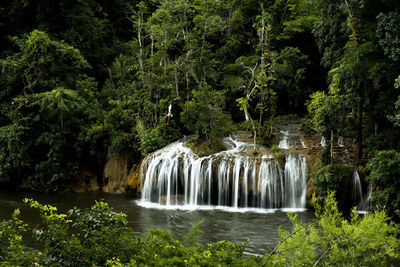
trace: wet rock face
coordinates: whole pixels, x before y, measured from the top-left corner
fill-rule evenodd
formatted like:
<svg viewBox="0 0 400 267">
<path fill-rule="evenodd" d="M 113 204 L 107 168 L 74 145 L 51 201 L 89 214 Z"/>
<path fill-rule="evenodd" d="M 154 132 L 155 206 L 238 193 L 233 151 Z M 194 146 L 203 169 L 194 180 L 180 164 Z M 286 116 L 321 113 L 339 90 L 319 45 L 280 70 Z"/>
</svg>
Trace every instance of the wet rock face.
<svg viewBox="0 0 400 267">
<path fill-rule="evenodd" d="M 115 192 L 119 193 L 126 192 L 126 189 L 128 181 L 130 155 L 126 154 L 125 155 L 121 155 L 117 157 L 110 155 L 108 155 L 103 174 L 103 181 L 102 192 Z"/>
<path fill-rule="evenodd" d="M 127 192 L 135 194 L 135 195 L 140 193 L 142 188 L 141 189 L 140 170 L 140 164 L 137 164 L 132 167 L 127 178 L 126 190 Z"/>
<path fill-rule="evenodd" d="M 79 174 L 75 177 L 71 183 L 70 188 L 73 192 L 96 192 L 125 193 L 125 192 L 136 193 L 140 187 L 140 173 L 139 175 L 140 165 L 136 165 L 132 166 L 131 162 L 132 160 L 132 156 L 128 154 L 117 156 L 108 155 L 103 170 L 103 178 L 96 176 L 95 172 L 88 167 L 83 165 L 80 167 Z"/>
<path fill-rule="evenodd" d="M 287 149 L 294 150 L 301 150 L 309 148 L 308 140 L 305 140 L 304 137 L 299 134 L 299 130 L 301 126 L 301 121 L 298 119 L 291 119 L 293 120 L 288 120 L 277 123 L 276 127 L 277 131 L 274 135 L 279 136 L 278 145 L 279 149 L 289 150 Z"/>
</svg>

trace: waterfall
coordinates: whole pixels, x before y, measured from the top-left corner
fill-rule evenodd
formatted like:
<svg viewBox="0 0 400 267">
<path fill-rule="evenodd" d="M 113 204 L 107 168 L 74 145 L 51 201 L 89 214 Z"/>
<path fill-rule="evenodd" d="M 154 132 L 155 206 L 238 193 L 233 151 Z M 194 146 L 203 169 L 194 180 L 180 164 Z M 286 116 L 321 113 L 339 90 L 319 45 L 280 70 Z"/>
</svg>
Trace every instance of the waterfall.
<svg viewBox="0 0 400 267">
<path fill-rule="evenodd" d="M 286 198 L 285 202 L 285 206 L 293 208 L 300 208 L 305 207 L 306 197 L 306 160 L 304 156 L 300 156 L 296 157 L 290 154 L 286 159 L 285 168 L 285 172 L 286 182 L 285 186 L 286 192 L 285 196 Z"/>
<path fill-rule="evenodd" d="M 363 196 L 361 183 L 359 175 L 356 169 L 354 169 L 353 174 L 354 192 L 354 197 L 355 203 L 357 206 L 359 210 L 362 210 L 364 208 L 363 205 Z"/>
<path fill-rule="evenodd" d="M 344 141 L 343 137 L 340 136 L 338 139 L 338 146 L 340 147 L 344 147 Z"/>
<path fill-rule="evenodd" d="M 369 183 L 368 188 L 368 192 L 364 202 L 363 203 L 364 209 L 366 210 L 370 210 L 370 201 L 372 196 L 373 186 L 371 183 Z"/>
<path fill-rule="evenodd" d="M 169 207 L 176 206 L 185 206 L 189 207 L 202 205 L 231 207 L 236 208 L 263 208 L 267 209 L 290 208 L 305 208 L 306 188 L 306 161 L 303 155 L 287 154 L 284 170 L 277 160 L 270 155 L 265 155 L 261 157 L 250 156 L 243 151 L 248 145 L 238 142 L 234 142 L 234 148 L 206 157 L 200 158 L 181 142 L 177 142 L 151 154 L 144 159 L 141 166 L 142 202 L 149 203 L 155 203 Z"/>
<path fill-rule="evenodd" d="M 239 193 L 239 184 L 241 165 L 241 160 L 240 158 L 236 158 L 235 161 L 233 177 L 233 184 L 234 190 L 233 188 L 234 194 L 232 200 L 233 205 L 236 209 L 238 207 Z"/>
<path fill-rule="evenodd" d="M 288 140 L 289 132 L 288 130 L 286 131 L 281 130 L 280 133 L 282 134 L 282 138 L 279 143 L 278 147 L 282 149 L 289 149 L 289 145 Z"/>
<path fill-rule="evenodd" d="M 207 172 L 208 178 L 208 205 L 211 205 L 211 189 L 212 173 L 212 161 L 210 160 L 208 164 L 208 168 Z"/>
<path fill-rule="evenodd" d="M 247 157 L 243 166 L 244 167 L 243 184 L 243 191 L 241 195 L 241 198 L 244 199 L 244 207 L 247 208 L 248 206 L 248 182 L 249 170 L 250 164 L 249 157 Z"/>
<path fill-rule="evenodd" d="M 300 138 L 300 143 L 301 141 L 302 148 L 308 148 L 305 144 L 303 140 Z"/>
<path fill-rule="evenodd" d="M 321 140 L 321 142 L 320 143 L 322 147 L 326 147 L 326 142 L 324 137 L 322 135 Z"/>
</svg>

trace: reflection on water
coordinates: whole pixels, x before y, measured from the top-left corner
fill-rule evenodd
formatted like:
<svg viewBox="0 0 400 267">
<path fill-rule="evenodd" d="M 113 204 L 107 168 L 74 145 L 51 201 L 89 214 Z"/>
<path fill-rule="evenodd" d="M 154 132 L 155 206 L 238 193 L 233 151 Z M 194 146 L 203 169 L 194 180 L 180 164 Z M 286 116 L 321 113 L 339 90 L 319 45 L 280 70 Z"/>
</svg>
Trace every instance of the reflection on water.
<svg viewBox="0 0 400 267">
<path fill-rule="evenodd" d="M 177 238 L 181 235 L 189 232 L 192 225 L 203 219 L 204 223 L 201 228 L 204 232 L 200 239 L 203 242 L 214 242 L 222 240 L 227 240 L 235 242 L 251 240 L 245 252 L 253 254 L 262 254 L 273 249 L 278 239 L 277 227 L 281 225 L 290 229 L 291 224 L 285 212 L 276 210 L 246 209 L 199 207 L 190 207 L 186 209 L 165 209 L 161 207 L 150 207 L 143 205 L 137 200 L 128 195 L 120 194 L 89 193 L 81 194 L 62 194 L 13 193 L 2 189 L 0 193 L 0 220 L 9 219 L 14 209 L 20 208 L 22 218 L 28 223 L 36 223 L 39 218 L 37 212 L 22 203 L 22 199 L 26 197 L 32 198 L 43 204 L 49 204 L 57 207 L 60 212 L 65 212 L 73 207 L 86 208 L 91 206 L 96 201 L 105 201 L 118 212 L 126 212 L 129 224 L 136 232 L 143 233 L 148 229 L 157 227 L 172 230 Z M 298 218 L 304 221 L 309 221 L 313 219 L 313 212 L 305 210 L 299 213 Z M 28 246 L 36 247 L 30 239 Z"/>
</svg>

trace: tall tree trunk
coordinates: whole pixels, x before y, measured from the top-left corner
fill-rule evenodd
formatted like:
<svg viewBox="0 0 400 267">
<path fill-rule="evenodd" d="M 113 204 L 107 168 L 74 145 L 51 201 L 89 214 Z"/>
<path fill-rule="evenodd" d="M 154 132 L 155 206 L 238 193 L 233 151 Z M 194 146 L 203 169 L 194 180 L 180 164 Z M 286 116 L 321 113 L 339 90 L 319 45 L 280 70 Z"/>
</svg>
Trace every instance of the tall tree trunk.
<svg viewBox="0 0 400 267">
<path fill-rule="evenodd" d="M 174 75 L 175 81 L 176 97 L 176 99 L 180 99 L 179 92 L 178 74 L 178 70 L 176 66 L 175 68 Z M 177 65 L 177 62 L 176 63 Z"/>
<path fill-rule="evenodd" d="M 204 56 L 205 42 L 207 28 L 208 16 L 208 2 L 206 2 L 206 13 L 204 23 L 202 39 L 202 42 L 200 56 L 200 65 L 202 65 L 203 57 Z M 204 65 L 202 68 L 202 78 L 201 80 L 205 82 L 206 80 L 206 71 Z"/>
<path fill-rule="evenodd" d="M 331 130 L 330 150 L 330 155 L 331 161 L 330 159 L 331 165 L 334 163 L 333 145 L 334 143 L 334 137 L 333 130 Z"/>
<path fill-rule="evenodd" d="M 261 19 L 262 27 L 260 35 L 260 51 L 261 55 L 260 56 L 261 60 L 260 65 L 262 70 L 264 70 L 264 66 L 265 61 L 264 54 L 264 41 L 265 35 L 264 37 L 265 31 L 265 26 L 264 9 L 263 4 L 261 4 L 262 12 Z"/>
<path fill-rule="evenodd" d="M 151 30 L 151 36 L 150 34 L 151 42 L 151 57 L 153 57 L 154 53 L 154 37 L 153 30 Z"/>
<path fill-rule="evenodd" d="M 356 134 L 356 159 L 359 160 L 362 158 L 362 137 L 363 115 L 364 90 L 361 87 L 361 83 L 359 79 L 358 83 L 357 88 L 358 99 L 357 106 L 357 111 Z M 349 25 L 352 31 L 352 34 L 350 40 L 354 42 L 357 46 L 361 44 L 361 38 L 360 23 L 358 19 L 353 16 L 350 6 L 347 0 L 343 0 L 347 8 L 348 15 L 349 21 Z M 360 61 L 358 51 L 357 52 L 357 63 L 361 62 Z"/>
<path fill-rule="evenodd" d="M 252 119 L 247 109 L 244 109 L 244 110 L 246 121 L 250 121 L 252 126 L 253 132 L 253 140 L 254 150 L 253 150 L 255 153 L 256 149 L 256 139 L 257 133 L 256 128 Z"/>
<path fill-rule="evenodd" d="M 138 37 L 139 49 L 139 53 L 138 58 L 139 68 L 142 73 L 142 77 L 143 76 L 144 66 L 143 67 L 144 62 L 143 55 L 144 55 L 143 50 L 143 45 L 141 36 L 142 28 L 142 15 L 140 15 L 138 19 Z"/>
<path fill-rule="evenodd" d="M 362 158 L 362 133 L 363 115 L 363 107 L 361 99 L 360 99 L 357 105 L 357 122 L 356 141 L 356 159 L 359 160 Z"/>
</svg>

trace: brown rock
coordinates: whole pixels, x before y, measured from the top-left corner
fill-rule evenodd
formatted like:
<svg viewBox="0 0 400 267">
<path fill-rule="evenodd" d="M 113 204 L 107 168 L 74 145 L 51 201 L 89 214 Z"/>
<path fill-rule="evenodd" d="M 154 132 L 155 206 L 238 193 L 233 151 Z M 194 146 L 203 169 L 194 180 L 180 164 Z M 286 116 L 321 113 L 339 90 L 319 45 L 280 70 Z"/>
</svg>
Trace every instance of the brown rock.
<svg viewBox="0 0 400 267">
<path fill-rule="evenodd" d="M 130 174 L 128 176 L 126 185 L 128 190 L 131 190 L 137 192 L 141 192 L 142 190 L 142 186 L 140 176 L 140 164 L 137 165 L 132 167 Z"/>
<path fill-rule="evenodd" d="M 126 192 L 126 189 L 128 180 L 128 176 L 129 164 L 131 157 L 129 154 L 124 154 L 118 156 L 108 155 L 107 158 L 103 173 L 103 178 L 104 176 L 102 191 L 107 192 L 114 192 L 119 193 Z"/>
</svg>

